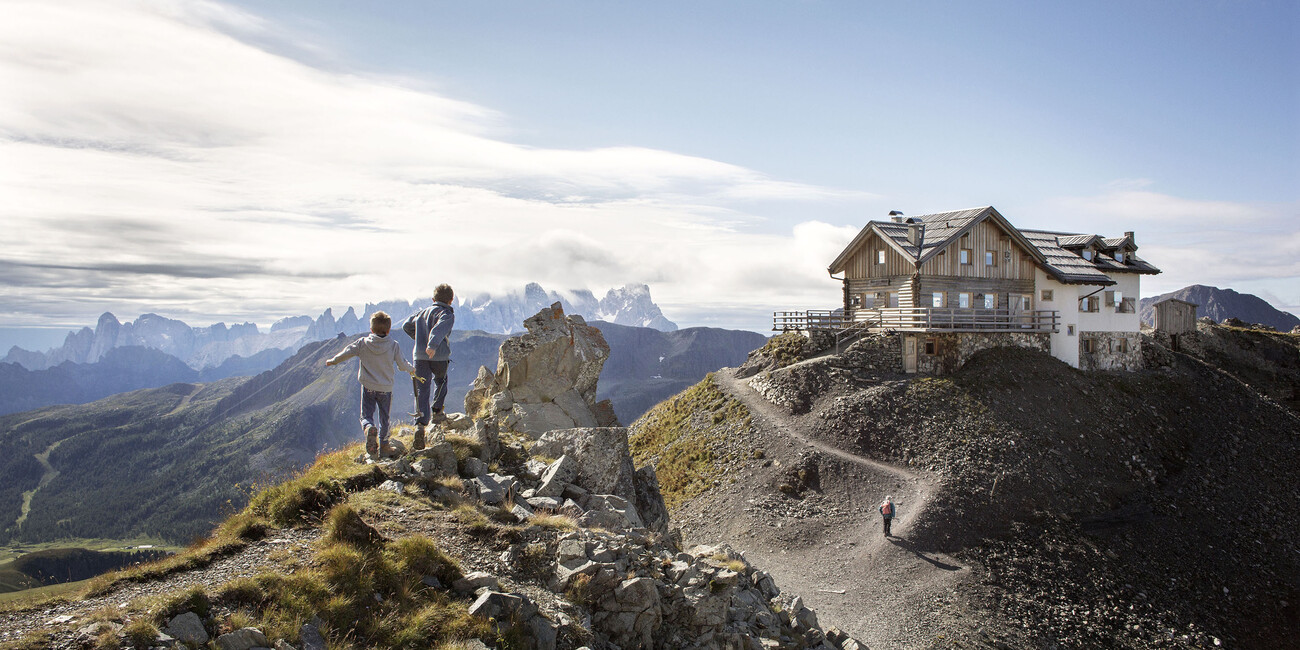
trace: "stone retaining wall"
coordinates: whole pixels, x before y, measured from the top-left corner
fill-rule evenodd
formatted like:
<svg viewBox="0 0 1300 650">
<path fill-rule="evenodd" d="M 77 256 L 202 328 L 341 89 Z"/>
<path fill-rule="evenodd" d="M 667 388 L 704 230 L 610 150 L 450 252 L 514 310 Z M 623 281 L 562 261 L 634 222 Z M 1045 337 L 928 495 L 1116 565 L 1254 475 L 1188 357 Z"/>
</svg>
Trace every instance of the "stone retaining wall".
<svg viewBox="0 0 1300 650">
<path fill-rule="evenodd" d="M 1030 332 L 973 332 L 968 333 L 918 334 L 906 334 L 900 336 L 915 336 L 918 342 L 917 359 L 917 369 L 919 373 L 939 375 L 950 374 L 958 369 L 972 356 L 979 351 L 999 347 L 1022 347 L 1041 351 L 1050 355 L 1050 342 L 1048 333 Z M 933 340 L 937 346 L 934 354 L 926 354 L 926 340 Z M 900 339 L 899 348 L 904 343 Z"/>
<path fill-rule="evenodd" d="M 1079 333 L 1080 356 L 1079 367 L 1083 370 L 1114 370 L 1133 371 L 1142 368 L 1141 339 L 1139 332 L 1104 332 L 1093 331 Z M 1093 349 L 1091 353 L 1085 352 L 1085 340 L 1092 340 Z"/>
</svg>

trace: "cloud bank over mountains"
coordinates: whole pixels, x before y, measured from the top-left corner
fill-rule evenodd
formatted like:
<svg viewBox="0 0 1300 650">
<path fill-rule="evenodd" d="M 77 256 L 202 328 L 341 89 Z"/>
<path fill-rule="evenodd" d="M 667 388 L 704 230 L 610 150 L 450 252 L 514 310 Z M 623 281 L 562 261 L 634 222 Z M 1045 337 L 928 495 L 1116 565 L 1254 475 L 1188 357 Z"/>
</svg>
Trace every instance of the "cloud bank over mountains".
<svg viewBox="0 0 1300 650">
<path fill-rule="evenodd" d="M 449 282 L 465 295 L 501 292 L 528 282 L 567 287 L 651 284 L 668 317 L 683 324 L 763 330 L 773 309 L 832 307 L 841 296 L 824 268 L 865 222 L 897 207 L 913 212 L 967 207 L 894 205 L 889 197 L 784 180 L 726 162 L 627 145 L 583 150 L 531 147 L 510 143 L 509 116 L 442 94 L 426 80 L 357 73 L 320 64 L 319 46 L 248 13 L 216 2 L 168 0 L 14 0 L 0 27 L 0 186 L 0 222 L 7 240 L 0 254 L 0 326 L 81 326 L 103 313 L 162 313 L 194 323 L 255 321 L 262 324 L 327 305 L 366 304 L 394 296 L 427 295 L 438 282 Z M 1137 229 L 1146 257 L 1172 274 L 1207 268 L 1178 263 L 1221 244 L 1188 237 L 1155 245 L 1140 219 L 1176 218 L 1190 209 L 1231 216 L 1246 210 L 1269 225 L 1261 236 L 1236 238 L 1221 268 L 1170 281 L 1230 284 L 1259 270 L 1237 256 L 1249 250 L 1277 278 L 1296 279 L 1300 236 L 1291 225 L 1295 206 L 1256 207 L 1170 198 L 1141 185 L 1046 205 L 1046 227 L 1070 229 L 1116 217 L 1109 233 Z M 846 213 L 863 215 L 852 226 L 824 223 Z M 975 203 L 1006 205 L 994 189 Z M 1298 296 L 1281 296 L 1283 306 L 1299 302 Z"/>
<path fill-rule="evenodd" d="M 0 79 L 12 90 L 0 104 L 0 166 L 6 202 L 1 216 L 12 239 L 0 256 L 6 278 L 4 321 L 22 322 L 28 314 L 76 315 L 107 311 L 154 311 L 219 319 L 267 320 L 269 314 L 299 313 L 314 305 L 373 301 L 376 285 L 388 288 L 387 295 L 420 295 L 442 280 L 474 292 L 495 291 L 534 280 L 553 286 L 652 282 L 669 303 L 698 303 L 722 295 L 742 303 L 766 293 L 805 289 L 818 279 L 820 260 L 787 273 L 778 285 L 756 286 L 744 271 L 776 265 L 793 236 L 744 232 L 763 219 L 733 207 L 742 201 L 859 201 L 866 195 L 786 182 L 726 163 L 631 146 L 579 151 L 520 147 L 496 136 L 501 118 L 489 110 L 423 90 L 414 81 L 365 77 L 311 67 L 253 45 L 276 36 L 255 17 L 218 4 L 167 2 L 18 2 L 1 28 Z"/>
</svg>

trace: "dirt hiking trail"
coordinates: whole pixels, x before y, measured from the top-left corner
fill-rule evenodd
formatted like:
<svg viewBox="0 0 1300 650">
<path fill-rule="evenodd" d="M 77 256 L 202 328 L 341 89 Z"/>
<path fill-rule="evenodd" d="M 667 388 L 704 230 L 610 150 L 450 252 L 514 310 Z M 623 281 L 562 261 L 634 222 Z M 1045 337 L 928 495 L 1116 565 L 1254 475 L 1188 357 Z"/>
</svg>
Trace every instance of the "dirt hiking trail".
<svg viewBox="0 0 1300 650">
<path fill-rule="evenodd" d="M 770 520 L 776 513 L 772 507 L 747 508 L 748 517 L 733 517 L 729 532 L 738 533 L 732 543 L 750 559 L 770 572 L 784 591 L 802 596 L 806 605 L 817 611 L 822 626 L 836 626 L 873 647 L 903 648 L 932 646 L 944 624 L 943 605 L 954 601 L 949 593 L 972 576 L 970 570 L 949 556 L 922 551 L 907 539 L 910 526 L 923 516 L 934 489 L 933 480 L 925 474 L 849 453 L 819 440 L 809 431 L 818 424 L 817 415 L 791 416 L 766 400 L 728 368 L 715 373 L 720 389 L 746 406 L 759 437 L 769 449 L 785 449 L 791 463 L 797 458 L 817 460 L 820 488 L 808 513 L 795 511 L 795 517 L 781 517 L 773 530 Z M 899 511 L 889 538 L 884 537 L 878 507 L 885 495 L 892 495 Z M 762 488 L 751 482 L 750 491 L 757 494 Z M 747 525 L 752 528 L 746 533 L 735 529 Z M 742 505 L 756 501 L 740 499 Z"/>
</svg>

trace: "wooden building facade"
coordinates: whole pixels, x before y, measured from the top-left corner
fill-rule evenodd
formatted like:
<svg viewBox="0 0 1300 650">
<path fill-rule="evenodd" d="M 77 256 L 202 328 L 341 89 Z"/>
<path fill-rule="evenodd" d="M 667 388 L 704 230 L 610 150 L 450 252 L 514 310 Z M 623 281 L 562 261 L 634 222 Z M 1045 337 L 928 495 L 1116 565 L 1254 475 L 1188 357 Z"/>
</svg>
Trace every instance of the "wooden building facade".
<svg viewBox="0 0 1300 650">
<path fill-rule="evenodd" d="M 926 356 L 939 356 L 939 349 L 961 350 L 961 357 L 944 362 L 950 366 L 981 347 L 1015 341 L 1014 345 L 1044 346 L 1051 354 L 1075 367 L 1103 369 L 1131 369 L 1139 363 L 1136 304 L 1140 275 L 1160 272 L 1136 256 L 1137 246 L 1131 231 L 1119 238 L 1017 229 L 991 206 L 868 223 L 828 267 L 831 277 L 842 280 L 843 306 L 834 310 L 774 313 L 774 329 L 852 329 L 899 332 L 905 371 L 926 367 Z M 938 336 L 949 332 L 959 337 Z"/>
</svg>

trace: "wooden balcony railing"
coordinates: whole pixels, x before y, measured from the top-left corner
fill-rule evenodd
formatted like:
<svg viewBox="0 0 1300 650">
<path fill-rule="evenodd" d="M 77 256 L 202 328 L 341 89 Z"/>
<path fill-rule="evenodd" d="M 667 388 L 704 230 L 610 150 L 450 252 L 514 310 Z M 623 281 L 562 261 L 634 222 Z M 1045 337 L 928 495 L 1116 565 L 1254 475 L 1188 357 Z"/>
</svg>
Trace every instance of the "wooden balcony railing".
<svg viewBox="0 0 1300 650">
<path fill-rule="evenodd" d="M 863 323 L 870 329 L 908 331 L 997 331 L 1056 332 L 1059 325 L 1059 312 L 1051 310 L 966 309 L 954 308 L 884 308 L 880 309 L 859 309 L 848 315 L 839 310 L 780 311 L 774 313 L 773 331 L 803 330 L 836 330 Z"/>
</svg>

